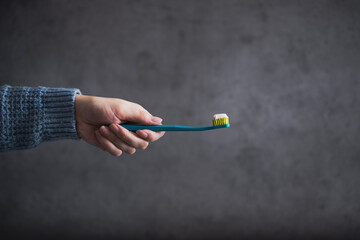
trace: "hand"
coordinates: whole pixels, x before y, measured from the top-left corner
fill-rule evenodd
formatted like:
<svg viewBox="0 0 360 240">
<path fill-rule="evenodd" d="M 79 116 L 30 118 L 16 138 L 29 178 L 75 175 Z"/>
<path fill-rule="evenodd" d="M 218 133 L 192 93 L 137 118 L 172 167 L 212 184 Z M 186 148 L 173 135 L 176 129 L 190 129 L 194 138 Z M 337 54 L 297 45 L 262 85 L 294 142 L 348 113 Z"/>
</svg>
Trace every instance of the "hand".
<svg viewBox="0 0 360 240">
<path fill-rule="evenodd" d="M 124 152 L 131 154 L 135 153 L 136 149 L 146 149 L 149 143 L 157 140 L 163 136 L 165 132 L 155 132 L 148 130 L 139 130 L 135 133 L 130 131 L 119 125 L 126 122 L 142 125 L 160 125 L 163 119 L 153 116 L 146 110 L 138 104 L 123 100 L 122 99 L 97 97 L 81 95 L 76 95 L 75 100 L 75 117 L 78 136 L 87 142 L 104 150 L 115 156 L 120 156 Z M 103 125 L 111 125 L 108 127 Z"/>
</svg>

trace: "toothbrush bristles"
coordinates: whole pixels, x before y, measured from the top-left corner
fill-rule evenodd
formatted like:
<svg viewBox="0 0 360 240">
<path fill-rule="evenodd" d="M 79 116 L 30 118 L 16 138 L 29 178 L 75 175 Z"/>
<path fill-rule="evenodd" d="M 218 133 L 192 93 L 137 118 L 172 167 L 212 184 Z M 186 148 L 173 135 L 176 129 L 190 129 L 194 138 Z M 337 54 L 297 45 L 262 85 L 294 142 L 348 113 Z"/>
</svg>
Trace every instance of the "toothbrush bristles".
<svg viewBox="0 0 360 240">
<path fill-rule="evenodd" d="M 229 124 L 229 119 L 227 115 L 225 114 L 215 114 L 213 120 L 213 126 L 216 126 Z"/>
</svg>

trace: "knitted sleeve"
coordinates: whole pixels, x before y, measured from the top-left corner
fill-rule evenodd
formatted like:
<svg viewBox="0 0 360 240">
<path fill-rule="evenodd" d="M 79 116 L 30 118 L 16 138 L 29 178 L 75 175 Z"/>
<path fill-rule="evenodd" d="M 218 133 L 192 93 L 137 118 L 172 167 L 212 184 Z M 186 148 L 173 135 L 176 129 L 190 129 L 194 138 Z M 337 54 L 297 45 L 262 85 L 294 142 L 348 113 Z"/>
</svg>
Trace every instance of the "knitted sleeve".
<svg viewBox="0 0 360 240">
<path fill-rule="evenodd" d="M 14 150 L 31 148 L 35 147 L 44 141 L 63 139 L 78 139 L 74 115 L 75 94 L 81 94 L 78 89 L 56 88 L 38 87 L 34 88 L 28 87 L 13 87 L 6 85 L 0 87 L 0 99 L 1 103 L 0 122 L 0 152 Z"/>
</svg>

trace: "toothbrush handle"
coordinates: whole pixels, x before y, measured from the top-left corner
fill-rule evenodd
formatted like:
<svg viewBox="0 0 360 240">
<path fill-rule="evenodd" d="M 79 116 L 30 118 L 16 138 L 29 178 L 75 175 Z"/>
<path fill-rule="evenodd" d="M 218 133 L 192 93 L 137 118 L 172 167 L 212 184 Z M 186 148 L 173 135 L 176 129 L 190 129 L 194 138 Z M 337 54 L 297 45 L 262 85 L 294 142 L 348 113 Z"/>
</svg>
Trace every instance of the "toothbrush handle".
<svg viewBox="0 0 360 240">
<path fill-rule="evenodd" d="M 212 126 L 198 127 L 190 126 L 170 125 L 137 125 L 125 124 L 121 124 L 121 126 L 129 130 L 130 131 L 135 131 L 143 129 L 146 129 L 154 131 L 200 131 L 211 130 L 215 129 L 222 128 L 230 127 L 230 124 L 220 125 L 216 126 Z"/>
</svg>

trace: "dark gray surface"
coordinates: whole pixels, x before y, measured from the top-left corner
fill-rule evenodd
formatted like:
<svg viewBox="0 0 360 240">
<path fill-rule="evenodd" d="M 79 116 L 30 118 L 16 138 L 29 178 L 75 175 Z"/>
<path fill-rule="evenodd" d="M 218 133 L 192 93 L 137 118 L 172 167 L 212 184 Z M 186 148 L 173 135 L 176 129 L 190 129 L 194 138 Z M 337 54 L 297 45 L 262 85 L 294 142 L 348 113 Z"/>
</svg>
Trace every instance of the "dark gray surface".
<svg viewBox="0 0 360 240">
<path fill-rule="evenodd" d="M 62 141 L 45 143 L 34 149 L 0 154 L 0 233 L 26 236 L 112 238 L 214 239 L 255 238 L 306 238 L 360 236 L 360 84 L 360 5 L 358 1 L 100 1 L 2 1 L 0 5 L 0 84 L 81 88 L 82 94 L 117 97 L 140 103 L 152 113 L 162 117 L 167 124 L 209 125 L 213 113 L 226 112 L 230 117 L 231 129 L 199 133 L 170 133 L 144 151 L 117 159 L 81 141 Z"/>
</svg>

